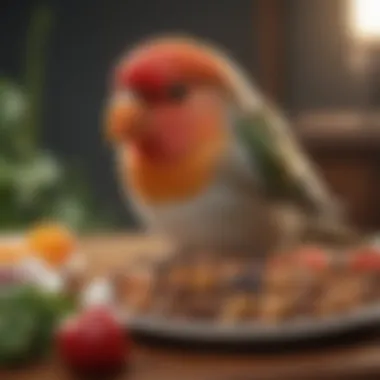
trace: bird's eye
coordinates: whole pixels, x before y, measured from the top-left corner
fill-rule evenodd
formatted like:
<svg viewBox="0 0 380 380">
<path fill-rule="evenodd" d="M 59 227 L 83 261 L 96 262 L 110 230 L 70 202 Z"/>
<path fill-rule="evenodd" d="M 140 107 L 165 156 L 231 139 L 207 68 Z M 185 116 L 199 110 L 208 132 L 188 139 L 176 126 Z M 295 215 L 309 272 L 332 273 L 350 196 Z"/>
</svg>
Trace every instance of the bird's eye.
<svg viewBox="0 0 380 380">
<path fill-rule="evenodd" d="M 188 93 L 188 88 L 183 84 L 174 84 L 170 86 L 168 91 L 168 95 L 171 100 L 179 101 L 183 101 L 186 97 Z"/>
</svg>

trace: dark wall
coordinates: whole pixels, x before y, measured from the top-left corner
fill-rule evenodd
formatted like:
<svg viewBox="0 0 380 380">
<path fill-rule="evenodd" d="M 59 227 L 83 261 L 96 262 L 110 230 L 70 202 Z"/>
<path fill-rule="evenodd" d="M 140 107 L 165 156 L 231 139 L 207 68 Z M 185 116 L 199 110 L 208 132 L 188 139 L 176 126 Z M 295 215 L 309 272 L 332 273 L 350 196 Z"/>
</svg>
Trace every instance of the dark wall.
<svg viewBox="0 0 380 380">
<path fill-rule="evenodd" d="M 345 0 L 292 0 L 288 3 L 291 8 L 288 21 L 289 35 L 288 61 L 289 65 L 288 105 L 297 110 L 315 108 L 342 108 L 359 105 L 362 101 L 365 84 L 365 79 L 358 68 L 353 65 L 353 59 L 357 53 L 350 37 L 350 30 L 348 9 L 349 1 Z"/>
<path fill-rule="evenodd" d="M 23 65 L 23 47 L 27 30 L 30 14 L 34 1 L 29 0 L 17 1 L 7 0 L 0 2 L 0 75 L 7 75 L 21 79 L 19 78 L 22 73 Z"/>
</svg>

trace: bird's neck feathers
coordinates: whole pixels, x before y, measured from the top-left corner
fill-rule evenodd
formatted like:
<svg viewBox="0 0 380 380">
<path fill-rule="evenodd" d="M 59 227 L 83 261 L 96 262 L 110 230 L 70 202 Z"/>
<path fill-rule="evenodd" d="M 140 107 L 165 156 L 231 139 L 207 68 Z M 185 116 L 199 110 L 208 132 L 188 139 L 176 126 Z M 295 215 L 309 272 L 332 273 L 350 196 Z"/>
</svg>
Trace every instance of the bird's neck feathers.
<svg viewBox="0 0 380 380">
<path fill-rule="evenodd" d="M 228 148 L 228 142 L 226 138 L 222 138 L 216 144 L 212 144 L 180 160 L 159 163 L 151 160 L 132 149 L 122 149 L 119 153 L 119 160 L 121 160 L 122 176 L 138 197 L 144 202 L 150 204 L 162 204 L 173 202 L 182 201 L 194 197 L 212 183 L 213 179 L 217 174 L 225 152 Z"/>
<path fill-rule="evenodd" d="M 220 51 L 213 51 L 213 54 L 216 58 L 219 67 L 224 76 L 225 84 L 238 108 L 245 112 L 250 113 L 262 107 L 264 100 L 262 96 L 247 74 L 247 73 L 225 54 Z"/>
</svg>

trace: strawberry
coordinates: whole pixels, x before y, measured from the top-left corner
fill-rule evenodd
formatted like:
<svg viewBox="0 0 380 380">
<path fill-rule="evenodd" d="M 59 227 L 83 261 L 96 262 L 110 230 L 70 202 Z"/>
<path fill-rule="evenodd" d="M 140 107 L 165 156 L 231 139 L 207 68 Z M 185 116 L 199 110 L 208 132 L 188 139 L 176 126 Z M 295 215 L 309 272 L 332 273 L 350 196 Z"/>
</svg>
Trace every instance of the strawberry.
<svg viewBox="0 0 380 380">
<path fill-rule="evenodd" d="M 301 248 L 297 253 L 299 262 L 302 266 L 304 266 L 312 270 L 319 271 L 325 270 L 329 265 L 329 259 L 327 253 L 321 248 L 310 246 Z"/>
</svg>

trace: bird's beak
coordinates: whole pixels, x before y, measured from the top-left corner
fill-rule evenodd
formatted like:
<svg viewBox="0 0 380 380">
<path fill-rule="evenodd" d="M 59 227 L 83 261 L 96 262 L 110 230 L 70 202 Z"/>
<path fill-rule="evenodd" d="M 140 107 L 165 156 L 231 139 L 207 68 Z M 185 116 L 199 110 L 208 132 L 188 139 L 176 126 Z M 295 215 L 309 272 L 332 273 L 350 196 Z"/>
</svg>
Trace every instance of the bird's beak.
<svg viewBox="0 0 380 380">
<path fill-rule="evenodd" d="M 111 101 L 106 110 L 105 120 L 106 134 L 107 140 L 113 143 L 118 143 L 127 142 L 136 139 L 142 132 L 143 121 L 145 114 L 145 110 L 144 105 L 132 96 L 126 95 L 121 96 L 115 96 Z"/>
</svg>

